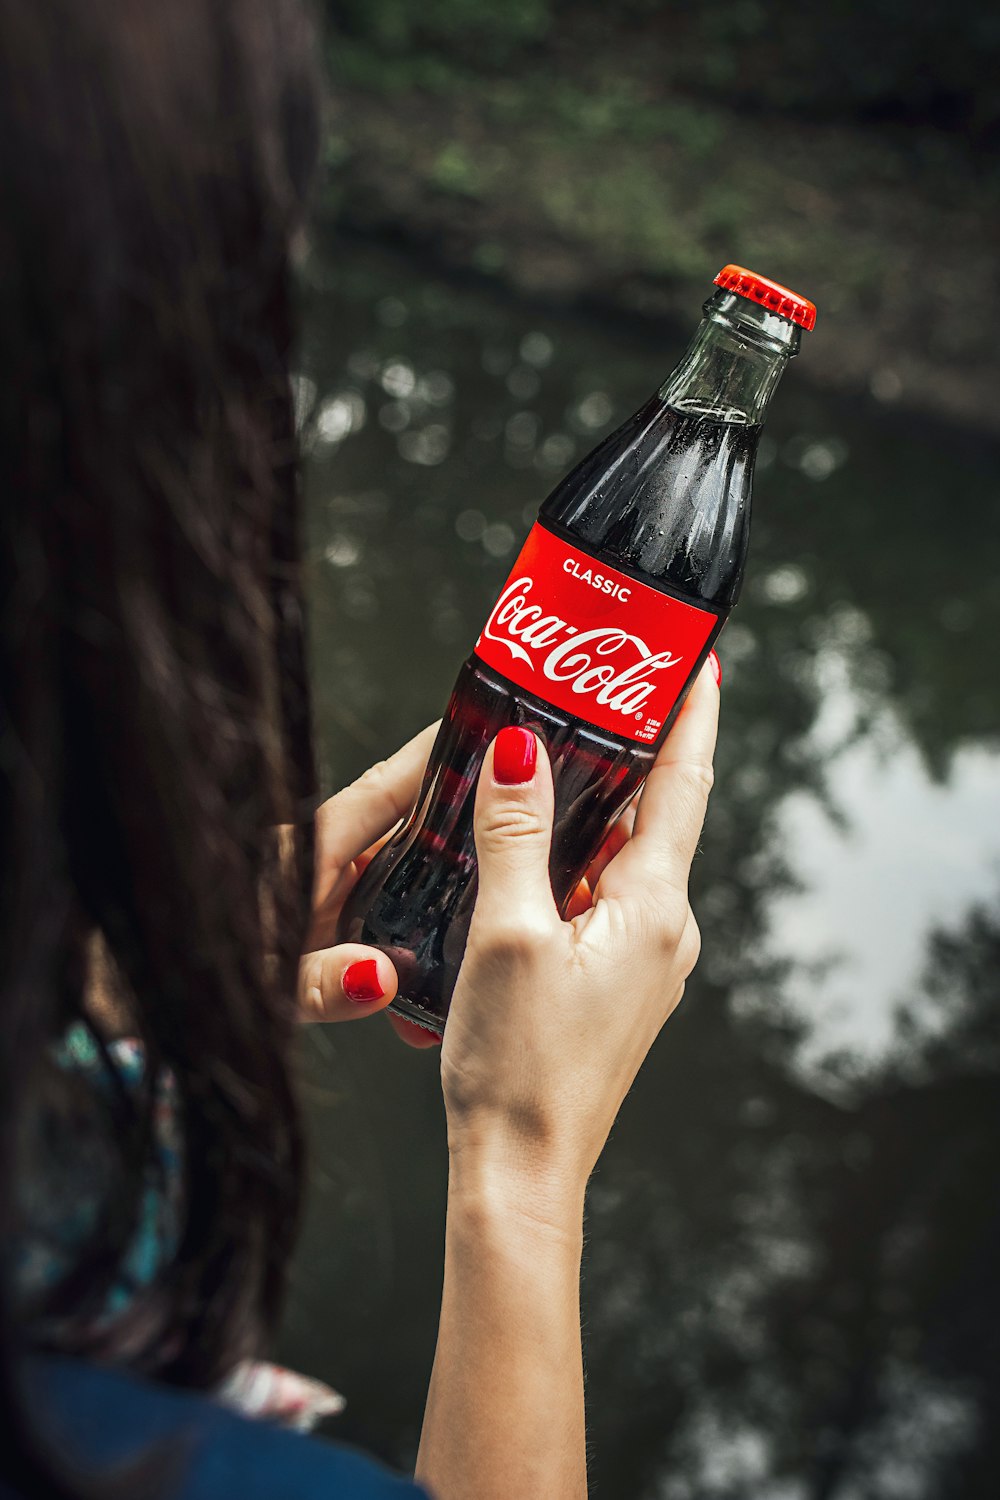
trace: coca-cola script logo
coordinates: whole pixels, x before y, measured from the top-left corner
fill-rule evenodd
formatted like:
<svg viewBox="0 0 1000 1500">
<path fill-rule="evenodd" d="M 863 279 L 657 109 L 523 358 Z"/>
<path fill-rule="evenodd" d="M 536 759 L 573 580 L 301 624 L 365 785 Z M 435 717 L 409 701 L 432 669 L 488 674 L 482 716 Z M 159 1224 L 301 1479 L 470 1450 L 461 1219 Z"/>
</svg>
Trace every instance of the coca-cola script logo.
<svg viewBox="0 0 1000 1500">
<path fill-rule="evenodd" d="M 486 624 L 481 638 L 505 647 L 513 658 L 552 683 L 565 684 L 574 695 L 593 695 L 596 703 L 623 715 L 637 717 L 658 684 L 650 678 L 680 664 L 684 658 L 670 650 L 652 651 L 642 638 L 618 626 L 604 625 L 582 631 L 556 614 L 546 614 L 540 605 L 529 601 L 535 581 L 527 575 L 510 580 Z"/>
<path fill-rule="evenodd" d="M 479 662 L 557 711 L 621 738 L 649 746 L 657 741 L 718 623 L 714 614 L 647 585 L 580 551 L 539 522 L 531 530 L 474 650 Z"/>
</svg>

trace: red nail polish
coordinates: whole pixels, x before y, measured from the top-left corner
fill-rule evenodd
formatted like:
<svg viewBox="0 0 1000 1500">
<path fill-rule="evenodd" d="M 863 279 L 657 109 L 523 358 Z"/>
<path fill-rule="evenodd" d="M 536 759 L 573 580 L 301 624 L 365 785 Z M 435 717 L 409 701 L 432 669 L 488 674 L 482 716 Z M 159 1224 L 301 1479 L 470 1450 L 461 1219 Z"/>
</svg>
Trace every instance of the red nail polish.
<svg viewBox="0 0 1000 1500">
<path fill-rule="evenodd" d="M 722 672 L 720 661 L 714 649 L 709 653 L 708 660 L 717 685 L 721 688 Z"/>
<path fill-rule="evenodd" d="M 503 785 L 521 785 L 531 781 L 535 771 L 537 755 L 537 746 L 534 734 L 528 729 L 517 726 L 508 726 L 501 730 L 496 740 L 494 752 L 494 777 L 497 783 Z"/>
<path fill-rule="evenodd" d="M 383 987 L 379 979 L 377 961 L 372 958 L 351 963 L 344 972 L 342 979 L 342 986 L 347 999 L 358 1004 L 369 1003 L 381 998 L 384 993 Z"/>
</svg>

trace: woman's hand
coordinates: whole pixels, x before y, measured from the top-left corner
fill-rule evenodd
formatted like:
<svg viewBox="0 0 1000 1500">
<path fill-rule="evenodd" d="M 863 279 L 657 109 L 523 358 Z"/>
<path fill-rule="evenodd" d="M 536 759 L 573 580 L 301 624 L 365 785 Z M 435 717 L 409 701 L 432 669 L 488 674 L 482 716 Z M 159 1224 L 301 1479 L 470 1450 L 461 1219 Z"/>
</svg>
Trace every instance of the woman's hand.
<svg viewBox="0 0 1000 1500">
<path fill-rule="evenodd" d="M 517 729 L 502 731 L 487 755 L 478 785 L 475 820 L 480 889 L 442 1046 L 442 1078 L 449 1125 L 450 1166 L 443 1297 L 437 1348 L 416 1473 L 441 1500 L 498 1500 L 515 1494 L 527 1500 L 586 1500 L 587 1486 L 579 1279 L 585 1185 L 618 1110 L 655 1036 L 679 1001 L 698 954 L 698 932 L 688 902 L 686 885 L 710 790 L 719 697 L 710 667 L 698 679 L 642 790 L 634 815 L 609 840 L 563 922 L 555 908 L 548 874 L 554 789 L 541 743 Z"/>
<path fill-rule="evenodd" d="M 414 806 L 438 725 L 429 726 L 392 756 L 367 770 L 359 779 L 322 805 L 316 815 L 316 846 L 313 913 L 307 952 L 299 963 L 299 1003 L 303 1020 L 339 1021 L 356 1019 L 385 1009 L 397 992 L 398 980 L 392 961 L 380 950 L 356 944 L 332 945 L 343 903 L 368 862 Z M 430 1035 L 415 1026 L 422 1038 Z"/>
<path fill-rule="evenodd" d="M 398 990 L 398 978 L 391 960 L 378 949 L 352 943 L 332 946 L 344 901 L 364 869 L 414 806 L 439 725 L 433 723 L 390 757 L 370 768 L 356 781 L 326 802 L 317 810 L 313 917 L 299 976 L 299 1003 L 303 1021 L 355 1020 L 385 1010 Z M 591 891 L 606 863 L 629 840 L 635 817 L 634 803 L 621 815 L 570 904 L 571 915 L 591 905 Z M 387 1017 L 402 1041 L 419 1050 L 440 1044 L 440 1037 L 395 1015 Z M 345 974 L 352 993 L 345 989 Z"/>
<path fill-rule="evenodd" d="M 511 1178 L 521 1204 L 534 1194 L 559 1193 L 579 1199 L 624 1097 L 659 1030 L 678 1003 L 699 952 L 699 934 L 687 897 L 688 878 L 711 787 L 719 695 L 712 671 L 706 665 L 642 789 L 630 838 L 626 826 L 597 863 L 592 903 L 579 891 L 567 922 L 559 919 L 548 875 L 553 809 L 552 775 L 541 742 L 534 740 L 535 766 L 521 782 L 505 785 L 503 737 L 487 753 L 477 794 L 476 817 L 479 893 L 444 1038 L 442 1072 L 454 1169 L 473 1160 L 476 1172 Z"/>
</svg>

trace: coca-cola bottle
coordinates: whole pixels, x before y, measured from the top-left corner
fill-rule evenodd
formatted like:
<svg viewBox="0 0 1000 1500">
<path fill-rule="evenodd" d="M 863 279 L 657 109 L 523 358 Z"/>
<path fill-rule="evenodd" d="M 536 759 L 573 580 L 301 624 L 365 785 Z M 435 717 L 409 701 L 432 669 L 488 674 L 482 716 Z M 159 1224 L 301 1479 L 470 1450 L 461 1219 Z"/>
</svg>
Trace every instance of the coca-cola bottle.
<svg viewBox="0 0 1000 1500">
<path fill-rule="evenodd" d="M 442 1032 L 464 947 L 478 885 L 472 821 L 475 787 L 484 752 L 501 727 L 519 723 L 539 733 L 548 749 L 555 782 L 555 820 L 550 869 L 555 900 L 563 909 L 612 825 L 641 784 L 693 681 L 738 598 L 748 544 L 752 472 L 763 416 L 787 362 L 798 350 L 801 329 L 815 326 L 814 304 L 766 278 L 731 264 L 720 272 L 691 345 L 662 389 L 579 463 L 546 500 L 472 653 L 459 672 L 413 813 L 369 864 L 343 910 L 341 938 L 380 947 L 393 959 L 401 983 L 392 1009 L 435 1032 Z"/>
</svg>

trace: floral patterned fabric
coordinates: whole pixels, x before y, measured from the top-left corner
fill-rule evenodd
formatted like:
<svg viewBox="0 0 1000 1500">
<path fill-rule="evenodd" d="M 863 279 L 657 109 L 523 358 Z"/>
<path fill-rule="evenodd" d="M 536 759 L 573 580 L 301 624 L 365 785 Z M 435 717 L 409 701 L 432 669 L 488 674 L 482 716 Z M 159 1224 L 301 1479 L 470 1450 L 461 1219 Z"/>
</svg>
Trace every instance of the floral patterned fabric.
<svg viewBox="0 0 1000 1500">
<path fill-rule="evenodd" d="M 145 1082 L 144 1047 L 135 1039 L 116 1040 L 106 1048 L 115 1076 L 111 1078 L 100 1048 L 86 1026 L 73 1025 L 54 1053 L 60 1069 L 79 1083 L 76 1103 L 45 1124 L 33 1149 L 23 1191 L 23 1217 L 28 1227 L 16 1249 L 15 1279 L 24 1315 L 35 1322 L 41 1339 L 49 1349 L 73 1348 L 81 1330 L 73 1315 L 44 1320 L 32 1312 L 46 1290 L 64 1280 L 96 1226 L 110 1172 L 107 1149 L 87 1112 L 116 1085 L 134 1092 Z M 114 1283 L 90 1330 L 99 1334 L 130 1311 L 138 1294 L 148 1294 L 177 1251 L 181 1224 L 183 1185 L 183 1151 L 175 1079 L 166 1069 L 155 1081 L 153 1108 L 153 1148 L 145 1168 L 138 1222 Z M 213 1394 L 218 1402 L 243 1414 L 263 1418 L 302 1432 L 311 1430 L 319 1420 L 343 1410 L 344 1398 L 325 1384 L 266 1362 L 244 1361 Z"/>
</svg>

